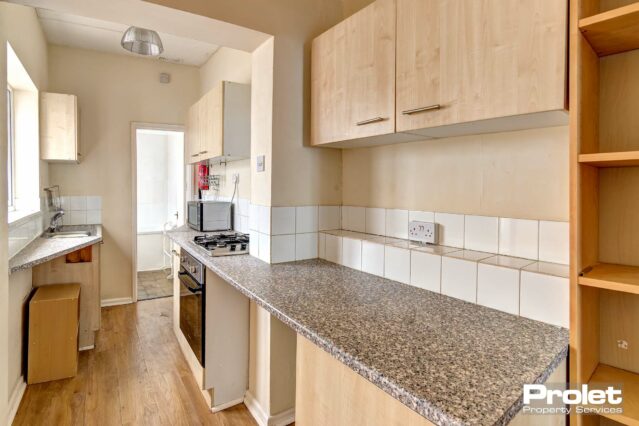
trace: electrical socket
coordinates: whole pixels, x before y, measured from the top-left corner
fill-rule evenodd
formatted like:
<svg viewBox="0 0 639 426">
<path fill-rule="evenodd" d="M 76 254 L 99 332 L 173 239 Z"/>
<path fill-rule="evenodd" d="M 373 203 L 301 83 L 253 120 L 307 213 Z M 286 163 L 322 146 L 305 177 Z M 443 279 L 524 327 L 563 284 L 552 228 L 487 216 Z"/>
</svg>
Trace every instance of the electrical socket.
<svg viewBox="0 0 639 426">
<path fill-rule="evenodd" d="M 425 243 L 433 244 L 437 244 L 438 238 L 438 227 L 436 223 L 430 222 L 414 221 L 409 222 L 409 239 L 413 241 L 417 241 Z"/>
</svg>

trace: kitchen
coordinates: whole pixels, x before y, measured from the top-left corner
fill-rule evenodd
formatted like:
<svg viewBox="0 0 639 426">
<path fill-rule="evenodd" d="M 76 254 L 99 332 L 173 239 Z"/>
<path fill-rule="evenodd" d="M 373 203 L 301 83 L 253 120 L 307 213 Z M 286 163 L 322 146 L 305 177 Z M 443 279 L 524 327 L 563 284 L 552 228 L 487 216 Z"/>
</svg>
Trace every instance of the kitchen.
<svg viewBox="0 0 639 426">
<path fill-rule="evenodd" d="M 637 4 L 624 0 L 588 2 L 536 1 L 353 0 L 282 2 L 117 1 L 22 0 L 0 3 L 0 52 L 8 90 L 3 92 L 2 164 L 9 165 L 0 182 L 8 196 L 2 219 L 0 311 L 8 314 L 1 333 L 0 412 L 9 424 L 71 423 L 158 424 L 560 424 L 633 424 L 636 420 L 637 369 L 632 322 L 636 308 L 636 154 L 631 121 L 635 86 L 629 77 L 639 46 L 633 28 Z M 135 129 L 176 131 L 184 134 L 183 172 L 177 218 L 153 244 L 140 245 L 139 219 L 146 223 L 139 197 L 165 181 L 159 170 L 140 172 Z M 564 386 L 568 383 L 622 385 L 624 406 L 587 415 L 565 414 L 561 403 L 553 414 L 526 414 L 525 385 Z M 138 301 L 140 258 L 153 249 L 165 257 L 170 297 Z M 64 308 L 46 308 L 55 302 L 74 313 L 67 329 L 60 318 Z"/>
</svg>

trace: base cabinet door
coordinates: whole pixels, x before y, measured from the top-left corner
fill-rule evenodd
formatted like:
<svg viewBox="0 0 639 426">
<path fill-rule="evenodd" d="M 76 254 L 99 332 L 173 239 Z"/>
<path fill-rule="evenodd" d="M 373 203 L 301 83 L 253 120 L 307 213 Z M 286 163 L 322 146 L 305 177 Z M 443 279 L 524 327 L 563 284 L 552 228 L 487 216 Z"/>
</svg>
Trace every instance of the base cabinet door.
<svg viewBox="0 0 639 426">
<path fill-rule="evenodd" d="M 378 0 L 316 38 L 313 42 L 312 52 L 311 121 L 311 143 L 315 145 L 394 133 L 395 129 L 395 0 Z"/>
<path fill-rule="evenodd" d="M 398 132 L 527 114 L 564 110 L 566 103 L 566 57 L 567 5 L 565 1 L 553 0 L 397 0 L 397 100 L 396 111 Z"/>
</svg>

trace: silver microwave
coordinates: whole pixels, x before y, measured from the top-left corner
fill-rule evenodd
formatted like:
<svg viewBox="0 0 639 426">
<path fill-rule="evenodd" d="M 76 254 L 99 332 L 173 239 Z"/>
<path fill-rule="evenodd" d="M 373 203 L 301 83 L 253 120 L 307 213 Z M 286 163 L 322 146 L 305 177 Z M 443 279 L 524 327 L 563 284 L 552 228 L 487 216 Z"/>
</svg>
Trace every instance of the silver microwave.
<svg viewBox="0 0 639 426">
<path fill-rule="evenodd" d="M 202 232 L 225 231 L 233 229 L 233 225 L 232 221 L 233 215 L 233 206 L 231 202 L 213 201 L 203 201 L 189 201 L 187 207 L 187 222 L 190 228 Z"/>
</svg>

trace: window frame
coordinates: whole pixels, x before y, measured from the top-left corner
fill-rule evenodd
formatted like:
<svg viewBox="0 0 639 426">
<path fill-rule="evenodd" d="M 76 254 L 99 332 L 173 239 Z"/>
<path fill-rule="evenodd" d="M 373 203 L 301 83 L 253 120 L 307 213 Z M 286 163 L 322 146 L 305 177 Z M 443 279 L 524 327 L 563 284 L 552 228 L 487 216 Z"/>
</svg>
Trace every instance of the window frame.
<svg viewBox="0 0 639 426">
<path fill-rule="evenodd" d="M 7 175 L 8 211 L 16 211 L 15 198 L 15 116 L 14 89 L 8 84 L 6 93 L 7 97 L 7 167 Z"/>
</svg>

